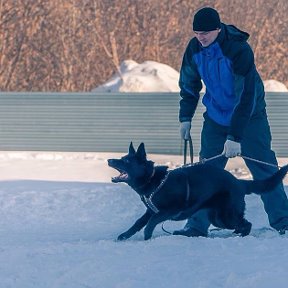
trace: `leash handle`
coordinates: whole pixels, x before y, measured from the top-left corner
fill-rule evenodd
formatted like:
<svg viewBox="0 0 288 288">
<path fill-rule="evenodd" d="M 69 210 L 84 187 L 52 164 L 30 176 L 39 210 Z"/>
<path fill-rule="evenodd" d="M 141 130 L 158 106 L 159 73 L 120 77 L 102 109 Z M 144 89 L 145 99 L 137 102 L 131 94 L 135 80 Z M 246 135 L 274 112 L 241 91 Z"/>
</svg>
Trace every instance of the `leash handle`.
<svg viewBox="0 0 288 288">
<path fill-rule="evenodd" d="M 190 160 L 192 165 L 193 161 L 193 146 L 192 139 L 190 136 L 189 139 L 184 139 L 184 165 L 186 165 L 187 161 L 187 145 L 189 142 L 189 146 Z"/>
</svg>

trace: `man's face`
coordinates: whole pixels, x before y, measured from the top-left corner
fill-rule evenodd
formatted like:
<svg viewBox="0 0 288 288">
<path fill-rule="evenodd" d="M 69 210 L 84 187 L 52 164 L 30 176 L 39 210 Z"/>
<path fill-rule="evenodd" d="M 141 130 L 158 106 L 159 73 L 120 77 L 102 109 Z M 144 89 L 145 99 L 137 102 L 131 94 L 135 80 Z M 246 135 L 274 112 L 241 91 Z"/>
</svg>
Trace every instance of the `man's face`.
<svg viewBox="0 0 288 288">
<path fill-rule="evenodd" d="M 200 42 L 203 47 L 207 47 L 212 43 L 214 42 L 221 30 L 222 29 L 216 29 L 218 30 L 206 31 L 194 31 L 195 35 L 195 36 L 199 42 Z"/>
</svg>

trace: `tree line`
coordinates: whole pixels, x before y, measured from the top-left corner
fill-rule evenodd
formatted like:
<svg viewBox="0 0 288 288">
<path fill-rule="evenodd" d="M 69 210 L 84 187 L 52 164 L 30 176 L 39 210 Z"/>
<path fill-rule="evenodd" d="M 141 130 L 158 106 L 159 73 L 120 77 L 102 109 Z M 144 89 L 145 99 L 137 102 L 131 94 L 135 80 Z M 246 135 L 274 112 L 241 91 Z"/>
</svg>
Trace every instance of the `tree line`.
<svg viewBox="0 0 288 288">
<path fill-rule="evenodd" d="M 196 9 L 205 6 L 212 6 L 218 10 L 224 23 L 233 24 L 246 31 L 251 35 L 249 42 L 254 50 L 258 69 L 263 79 L 275 79 L 282 82 L 288 86 L 287 54 L 288 40 L 287 19 L 288 7 L 288 1 L 284 0 L 267 1 L 263 0 L 217 0 L 211 1 L 193 0 L 90 0 L 0 0 L 0 91 L 89 91 L 103 83 L 115 73 L 120 73 L 119 66 L 123 60 L 131 59 L 140 63 L 146 60 L 152 60 L 167 64 L 179 71 L 184 50 L 189 40 L 193 35 L 191 27 L 193 15 Z"/>
</svg>

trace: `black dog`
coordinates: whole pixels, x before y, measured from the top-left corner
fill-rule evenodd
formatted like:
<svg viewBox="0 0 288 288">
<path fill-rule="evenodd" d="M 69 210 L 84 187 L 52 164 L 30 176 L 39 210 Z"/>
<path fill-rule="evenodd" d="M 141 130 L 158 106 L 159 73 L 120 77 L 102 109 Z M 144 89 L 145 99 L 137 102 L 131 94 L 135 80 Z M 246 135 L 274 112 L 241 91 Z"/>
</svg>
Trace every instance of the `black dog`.
<svg viewBox="0 0 288 288">
<path fill-rule="evenodd" d="M 144 145 L 142 142 L 136 152 L 131 142 L 129 149 L 129 153 L 120 159 L 109 159 L 107 164 L 111 167 L 117 169 L 121 174 L 117 177 L 111 179 L 113 183 L 124 182 L 130 186 L 139 194 L 147 209 L 144 215 L 138 219 L 132 227 L 125 232 L 118 236 L 118 240 L 124 240 L 129 238 L 145 226 L 144 235 L 145 240 L 150 239 L 157 224 L 169 219 L 172 220 L 183 220 L 190 217 L 201 208 L 209 208 L 210 213 L 209 219 L 214 226 L 226 229 L 234 229 L 234 232 L 243 236 L 249 235 L 252 225 L 244 217 L 245 205 L 244 196 L 252 193 L 261 194 L 271 190 L 278 185 L 285 176 L 288 170 L 288 165 L 286 165 L 269 178 L 260 181 L 248 180 L 241 180 L 236 178 L 226 170 L 217 168 L 207 164 L 188 165 L 169 171 L 167 166 L 154 166 L 154 162 L 147 160 Z"/>
</svg>

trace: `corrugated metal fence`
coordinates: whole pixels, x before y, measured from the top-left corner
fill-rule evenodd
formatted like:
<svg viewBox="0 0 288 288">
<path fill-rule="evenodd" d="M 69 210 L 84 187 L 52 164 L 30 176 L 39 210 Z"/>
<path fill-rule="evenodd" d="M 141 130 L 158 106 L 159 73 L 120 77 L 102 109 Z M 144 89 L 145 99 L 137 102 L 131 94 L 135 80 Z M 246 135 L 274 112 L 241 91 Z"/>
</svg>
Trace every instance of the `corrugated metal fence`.
<svg viewBox="0 0 288 288">
<path fill-rule="evenodd" d="M 37 151 L 114 152 L 126 152 L 131 140 L 137 145 L 141 142 L 145 143 L 148 153 L 165 154 L 182 154 L 183 144 L 180 139 L 178 117 L 179 95 L 175 93 L 111 93 L 107 94 L 85 93 L 0 93 L 0 151 Z M 267 93 L 267 103 L 273 137 L 273 146 L 278 156 L 288 156 L 288 93 Z M 194 150 L 195 155 L 199 152 L 199 143 L 202 120 L 203 107 L 199 106 L 193 121 L 192 127 Z"/>
</svg>

